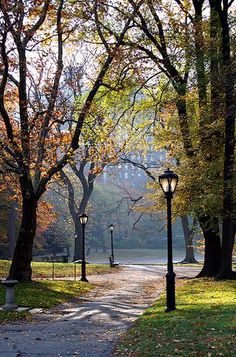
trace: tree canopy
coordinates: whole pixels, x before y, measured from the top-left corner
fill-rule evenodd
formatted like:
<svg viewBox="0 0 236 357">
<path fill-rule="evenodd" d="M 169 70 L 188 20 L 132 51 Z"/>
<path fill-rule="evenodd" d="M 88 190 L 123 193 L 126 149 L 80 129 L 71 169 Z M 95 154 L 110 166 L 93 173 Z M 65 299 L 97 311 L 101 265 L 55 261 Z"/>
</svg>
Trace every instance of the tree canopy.
<svg viewBox="0 0 236 357">
<path fill-rule="evenodd" d="M 105 164 L 116 161 L 119 152 L 142 150 L 147 152 L 150 147 L 167 151 L 167 158 L 161 165 L 174 167 L 181 177 L 175 206 L 179 215 L 190 213 L 199 220 L 205 239 L 205 262 L 202 275 L 228 277 L 232 276 L 232 252 L 235 234 L 235 179 L 234 175 L 235 147 L 235 22 L 233 17 L 235 10 L 232 0 L 169 0 L 165 1 L 139 0 L 117 0 L 70 1 L 38 0 L 34 1 L 4 1 L 0 3 L 0 106 L 1 146 L 0 163 L 2 172 L 13 176 L 22 199 L 22 220 L 9 277 L 22 281 L 31 279 L 32 248 L 36 230 L 38 204 L 50 181 L 69 163 L 74 164 L 76 156 L 81 160 L 88 157 L 92 166 L 89 174 L 95 176 L 101 171 Z M 220 222 L 224 228 L 220 239 Z M 153 199 L 159 202 L 159 193 Z M 153 210 L 162 206 L 153 204 Z M 161 168 L 153 173 L 158 175 Z"/>
</svg>

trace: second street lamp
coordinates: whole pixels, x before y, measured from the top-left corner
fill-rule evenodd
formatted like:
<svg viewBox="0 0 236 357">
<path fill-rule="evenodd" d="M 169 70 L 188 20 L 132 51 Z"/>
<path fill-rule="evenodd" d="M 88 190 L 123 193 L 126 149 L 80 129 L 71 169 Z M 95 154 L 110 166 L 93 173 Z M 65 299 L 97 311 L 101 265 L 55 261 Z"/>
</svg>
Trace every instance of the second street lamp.
<svg viewBox="0 0 236 357">
<path fill-rule="evenodd" d="M 88 281 L 86 277 L 86 269 L 85 252 L 85 226 L 87 222 L 88 218 L 88 217 L 84 212 L 80 217 L 79 215 L 80 222 L 82 226 L 82 254 L 81 271 L 81 281 L 89 282 Z"/>
<path fill-rule="evenodd" d="M 114 226 L 112 223 L 110 226 L 109 224 L 109 228 L 108 226 L 111 236 L 111 266 L 113 266 L 114 262 L 114 254 L 113 239 L 113 234 Z"/>
<path fill-rule="evenodd" d="M 74 233 L 74 257 L 73 261 L 76 261 L 77 259 L 76 252 L 77 248 L 76 250 L 77 244 L 77 239 L 78 241 L 77 233 Z"/>
<path fill-rule="evenodd" d="M 166 284 L 166 312 L 172 311 L 176 309 L 175 302 L 175 274 L 173 270 L 173 266 L 172 243 L 172 233 L 171 210 L 171 201 L 178 182 L 178 175 L 171 171 L 172 170 L 166 169 L 163 174 L 159 176 L 159 183 L 165 195 L 166 200 L 167 204 L 167 235 L 168 261 L 167 265 Z"/>
</svg>

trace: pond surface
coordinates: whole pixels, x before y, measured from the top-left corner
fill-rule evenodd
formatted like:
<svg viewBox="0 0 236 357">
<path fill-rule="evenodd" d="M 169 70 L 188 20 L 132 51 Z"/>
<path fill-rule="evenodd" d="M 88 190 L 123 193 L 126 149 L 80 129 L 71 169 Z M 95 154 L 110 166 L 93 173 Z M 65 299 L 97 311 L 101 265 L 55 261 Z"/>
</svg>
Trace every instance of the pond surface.
<svg viewBox="0 0 236 357">
<path fill-rule="evenodd" d="M 148 264 L 167 263 L 167 249 L 114 249 L 115 262 L 126 264 Z M 108 263 L 111 252 L 108 249 L 105 253 L 99 250 L 98 251 L 92 250 L 89 255 L 86 256 L 86 261 L 90 263 Z M 173 261 L 178 262 L 182 261 L 185 257 L 185 251 L 182 249 L 177 249 L 173 248 Z M 196 251 L 195 258 L 198 260 L 203 260 L 203 256 Z"/>
</svg>

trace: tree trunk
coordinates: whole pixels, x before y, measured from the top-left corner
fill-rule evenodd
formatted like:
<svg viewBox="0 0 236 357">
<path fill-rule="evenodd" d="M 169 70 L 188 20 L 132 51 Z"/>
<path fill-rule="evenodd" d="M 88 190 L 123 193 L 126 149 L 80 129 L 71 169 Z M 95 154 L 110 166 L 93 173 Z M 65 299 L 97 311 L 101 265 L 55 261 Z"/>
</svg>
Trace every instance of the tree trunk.
<svg viewBox="0 0 236 357">
<path fill-rule="evenodd" d="M 89 256 L 91 252 L 91 246 L 89 246 L 87 247 L 86 256 Z"/>
<path fill-rule="evenodd" d="M 224 145 L 224 186 L 223 209 L 223 220 L 222 243 L 221 268 L 217 277 L 222 279 L 235 277 L 236 273 L 232 271 L 232 253 L 235 235 L 234 223 L 233 221 L 235 212 L 234 211 L 234 179 L 235 171 L 234 173 L 235 150 L 235 119 L 236 115 L 235 94 L 235 68 L 231 52 L 231 41 L 229 19 L 228 8 L 226 7 L 223 9 L 220 7 L 218 1 L 211 6 L 216 6 L 216 10 L 219 16 L 221 27 L 221 47 L 224 81 L 224 124 L 225 128 Z"/>
<path fill-rule="evenodd" d="M 8 218 L 8 226 L 7 230 L 8 240 L 8 258 L 11 259 L 13 258 L 16 241 L 16 212 L 17 202 L 15 201 L 13 201 L 10 208 Z"/>
<path fill-rule="evenodd" d="M 82 198 L 80 202 L 77 214 L 77 218 L 78 222 L 76 227 L 77 231 L 76 230 L 77 236 L 77 242 L 75 242 L 75 250 L 74 255 L 77 259 L 81 259 L 82 255 L 82 227 L 79 221 L 78 217 L 85 212 L 92 193 L 93 191 L 94 183 L 95 177 L 96 179 L 96 174 L 93 173 L 94 166 L 94 162 L 91 162 L 89 166 L 90 166 L 89 172 L 87 177 L 86 179 L 85 172 L 84 173 L 86 164 L 87 166 L 88 160 L 88 149 L 87 149 L 85 154 L 85 158 L 84 159 L 80 164 L 79 171 L 75 165 L 71 165 L 72 170 L 79 179 L 82 186 Z M 86 236 L 85 238 L 85 245 L 86 243 Z"/>
<path fill-rule="evenodd" d="M 218 219 L 207 216 L 199 217 L 199 222 L 203 232 L 205 241 L 205 250 L 204 265 L 201 271 L 197 277 L 216 277 L 219 272 L 220 268 L 221 260 L 221 243 L 220 239 Z"/>
<path fill-rule="evenodd" d="M 32 281 L 32 268 L 31 270 L 32 252 L 33 244 L 37 226 L 36 219 L 36 212 L 37 208 L 38 200 L 31 196 L 29 197 L 23 197 L 22 218 L 21 225 L 18 238 L 17 240 L 13 258 L 9 273 L 8 279 L 15 279 L 21 282 L 28 282 Z"/>
<path fill-rule="evenodd" d="M 74 254 L 74 260 L 81 260 L 82 258 L 82 227 L 79 221 L 78 215 L 75 216 L 77 217 L 73 216 L 72 216 L 74 223 L 76 235 L 75 239 Z"/>
<path fill-rule="evenodd" d="M 187 216 L 182 216 L 181 219 L 184 235 L 185 241 L 186 255 L 183 261 L 179 262 L 182 263 L 198 263 L 198 262 L 195 258 L 194 254 L 193 239 L 193 230 L 190 230 L 189 227 L 189 221 Z"/>
<path fill-rule="evenodd" d="M 223 225 L 223 237 L 227 237 L 227 239 L 222 239 L 221 263 L 220 271 L 218 273 L 217 278 L 220 279 L 236 279 L 236 272 L 232 272 L 232 253 L 233 249 L 235 232 L 234 230 L 234 226 L 230 216 L 229 216 L 225 218 Z"/>
<path fill-rule="evenodd" d="M 79 221 L 79 212 L 77 212 L 75 197 L 74 187 L 70 179 L 62 169 L 60 173 L 62 179 L 67 188 L 69 196 L 68 205 L 72 219 L 73 219 L 75 236 L 74 245 L 74 257 L 73 259 L 74 261 L 83 259 L 82 258 L 82 227 Z"/>
</svg>

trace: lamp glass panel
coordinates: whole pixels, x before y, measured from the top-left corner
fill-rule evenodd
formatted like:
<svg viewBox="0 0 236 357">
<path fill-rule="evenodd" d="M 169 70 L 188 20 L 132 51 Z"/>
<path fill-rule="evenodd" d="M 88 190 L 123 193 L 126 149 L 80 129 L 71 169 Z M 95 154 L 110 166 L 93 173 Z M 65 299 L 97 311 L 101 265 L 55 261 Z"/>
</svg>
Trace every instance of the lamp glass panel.
<svg viewBox="0 0 236 357">
<path fill-rule="evenodd" d="M 177 177 L 173 177 L 171 180 L 170 187 L 170 191 L 173 192 L 174 192 L 177 185 L 178 179 L 177 181 Z"/>
<path fill-rule="evenodd" d="M 162 188 L 165 193 L 169 192 L 169 182 L 168 178 L 162 178 L 160 179 L 160 183 L 162 187 Z"/>
<path fill-rule="evenodd" d="M 109 228 L 110 231 L 113 231 L 114 229 L 114 225 L 110 225 Z"/>
<path fill-rule="evenodd" d="M 88 219 L 89 218 L 85 215 L 81 215 L 83 216 L 80 216 L 80 223 L 82 224 L 86 224 Z"/>
</svg>

